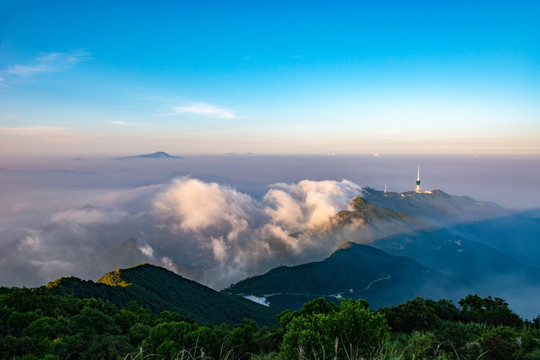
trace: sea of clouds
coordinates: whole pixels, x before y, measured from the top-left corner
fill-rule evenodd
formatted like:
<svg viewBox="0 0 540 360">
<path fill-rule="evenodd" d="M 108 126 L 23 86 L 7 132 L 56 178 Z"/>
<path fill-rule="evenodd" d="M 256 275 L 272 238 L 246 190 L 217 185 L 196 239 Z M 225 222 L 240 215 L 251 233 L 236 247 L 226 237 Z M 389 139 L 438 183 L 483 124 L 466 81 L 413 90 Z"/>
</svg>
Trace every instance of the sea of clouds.
<svg viewBox="0 0 540 360">
<path fill-rule="evenodd" d="M 221 288 L 246 277 L 262 273 L 278 265 L 291 265 L 324 258 L 338 245 L 335 238 L 311 237 L 309 233 L 329 226 L 331 218 L 341 210 L 350 209 L 350 201 L 361 193 L 361 187 L 350 181 L 318 181 L 304 180 L 294 183 L 278 183 L 270 185 L 262 198 L 255 198 L 232 187 L 188 177 L 179 177 L 166 184 L 152 185 L 103 193 L 85 199 L 86 203 L 54 212 L 39 226 L 20 229 L 11 240 L 2 243 L 3 255 L 0 266 L 5 274 L 11 273 L 14 283 L 29 285 L 42 284 L 61 276 L 76 275 L 85 278 L 94 278 L 118 266 L 115 260 L 125 266 L 145 262 L 153 263 L 217 289 Z"/>
<path fill-rule="evenodd" d="M 9 159 L 0 163 L 0 286 L 39 286 L 65 275 L 96 280 L 108 271 L 148 262 L 165 267 L 181 275 L 218 289 L 249 276 L 261 274 L 279 265 L 296 265 L 324 259 L 344 240 L 370 239 L 369 229 L 346 229 L 327 231 L 335 214 L 350 207 L 350 201 L 361 193 L 360 184 L 383 190 L 386 183 L 390 191 L 405 191 L 415 186 L 417 164 L 421 164 L 422 188 L 441 189 L 453 195 L 468 195 L 476 199 L 496 201 L 504 206 L 523 208 L 537 207 L 540 202 L 538 158 L 431 157 L 339 156 L 246 156 L 196 156 L 163 160 L 68 159 Z"/>
</svg>

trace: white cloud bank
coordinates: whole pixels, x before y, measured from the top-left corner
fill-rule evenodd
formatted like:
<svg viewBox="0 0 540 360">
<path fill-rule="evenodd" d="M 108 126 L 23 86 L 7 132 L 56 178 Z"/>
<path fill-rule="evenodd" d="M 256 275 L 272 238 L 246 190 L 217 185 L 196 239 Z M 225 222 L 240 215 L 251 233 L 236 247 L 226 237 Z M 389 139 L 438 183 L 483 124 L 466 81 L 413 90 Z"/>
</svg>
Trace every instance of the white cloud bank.
<svg viewBox="0 0 540 360">
<path fill-rule="evenodd" d="M 314 181 L 304 180 L 296 184 L 275 184 L 267 193 L 260 202 L 231 188 L 221 186 L 215 183 L 207 183 L 194 179 L 182 178 L 174 181 L 170 187 L 158 195 L 154 203 L 154 216 L 160 228 L 173 234 L 176 240 L 185 244 L 189 243 L 191 251 L 203 255 L 207 272 L 201 280 L 217 287 L 278 265 L 316 253 L 325 255 L 336 246 L 335 239 L 326 239 L 318 238 L 316 242 L 308 235 L 310 230 L 328 226 L 331 217 L 341 210 L 349 208 L 351 199 L 359 194 L 361 187 L 349 181 Z M 307 230 L 303 235 L 298 233 Z"/>
<path fill-rule="evenodd" d="M 101 194 L 84 206 L 53 213 L 44 227 L 28 230 L 18 238 L 9 259 L 26 264 L 30 273 L 64 276 L 96 277 L 117 267 L 132 266 L 145 261 L 161 265 L 182 275 L 215 288 L 221 288 L 249 276 L 259 274 L 279 265 L 290 265 L 326 257 L 338 245 L 336 237 L 320 235 L 322 230 L 330 224 L 330 220 L 338 211 L 350 208 L 350 201 L 360 193 L 360 187 L 349 181 L 314 181 L 304 180 L 294 184 L 275 183 L 260 200 L 226 186 L 184 177 L 175 179 L 167 186 L 155 185 L 105 194 Z M 77 273 L 70 274 L 65 273 L 70 263 Z M 55 271 L 54 264 L 62 264 Z"/>
</svg>

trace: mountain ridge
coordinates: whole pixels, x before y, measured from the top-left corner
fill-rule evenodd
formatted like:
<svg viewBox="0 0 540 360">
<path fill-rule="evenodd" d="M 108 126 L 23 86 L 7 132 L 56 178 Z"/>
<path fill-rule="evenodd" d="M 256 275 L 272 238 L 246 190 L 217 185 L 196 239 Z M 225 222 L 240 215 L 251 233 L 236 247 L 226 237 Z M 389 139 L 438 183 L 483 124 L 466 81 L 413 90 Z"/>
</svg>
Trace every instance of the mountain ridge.
<svg viewBox="0 0 540 360">
<path fill-rule="evenodd" d="M 419 217 L 427 220 L 436 225 L 444 226 L 455 223 L 475 221 L 502 216 L 509 215 L 512 211 L 504 208 L 493 202 L 484 202 L 473 199 L 467 196 L 450 195 L 441 190 L 437 189 L 427 192 L 418 193 L 410 191 L 402 193 L 381 191 L 370 188 L 362 188 L 362 197 L 369 202 L 399 212 L 403 212 L 411 216 Z"/>
<path fill-rule="evenodd" d="M 432 293 L 440 293 L 441 297 L 451 288 L 456 290 L 447 276 L 426 267 L 408 257 L 391 255 L 375 247 L 349 242 L 341 245 L 328 257 L 322 261 L 293 266 L 284 266 L 273 269 L 264 274 L 245 279 L 223 290 L 228 293 L 242 295 L 253 295 L 266 298 L 271 307 L 277 307 L 281 310 L 288 308 L 295 309 L 300 307 L 304 301 L 320 296 L 335 300 L 340 297 L 361 298 L 366 300 L 374 307 L 382 307 L 400 303 L 425 293 L 427 287 L 433 288 Z"/>
<path fill-rule="evenodd" d="M 137 301 L 141 306 L 146 307 L 156 313 L 167 310 L 174 311 L 202 323 L 218 324 L 223 322 L 232 324 L 240 322 L 245 318 L 251 318 L 262 324 L 267 324 L 275 322 L 274 313 L 266 307 L 243 298 L 218 292 L 194 281 L 185 278 L 159 266 L 146 263 L 125 269 L 117 269 L 109 272 L 96 282 L 81 280 L 75 277 L 61 278 L 47 284 L 45 288 L 58 295 L 71 294 L 81 298 L 92 297 L 101 298 L 112 302 L 119 306 L 125 306 L 131 301 Z"/>
</svg>

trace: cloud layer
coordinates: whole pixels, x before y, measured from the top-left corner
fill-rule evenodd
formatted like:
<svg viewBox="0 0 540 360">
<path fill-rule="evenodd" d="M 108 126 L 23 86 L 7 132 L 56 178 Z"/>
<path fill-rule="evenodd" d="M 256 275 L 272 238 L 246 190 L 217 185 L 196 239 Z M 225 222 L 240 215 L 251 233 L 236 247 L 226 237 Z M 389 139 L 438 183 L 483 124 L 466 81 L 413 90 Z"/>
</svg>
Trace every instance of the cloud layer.
<svg viewBox="0 0 540 360">
<path fill-rule="evenodd" d="M 153 213 L 159 228 L 173 235 L 177 241 L 190 244 L 190 248 L 205 259 L 207 271 L 201 280 L 218 287 L 247 276 L 266 270 L 270 267 L 285 263 L 290 264 L 305 258 L 307 254 L 326 254 L 336 245 L 331 241 L 325 244 L 313 242 L 307 234 L 309 230 L 328 225 L 331 217 L 341 210 L 348 208 L 350 200 L 359 193 L 360 187 L 348 181 L 312 181 L 304 180 L 296 184 L 274 184 L 260 202 L 232 188 L 220 186 L 215 183 L 206 183 L 199 180 L 183 178 L 175 180 L 167 190 L 157 196 L 153 206 Z M 306 234 L 298 233 L 306 230 Z"/>
<path fill-rule="evenodd" d="M 146 261 L 158 264 L 185 276 L 219 289 L 244 278 L 264 272 L 275 266 L 310 261 L 326 256 L 337 245 L 334 238 L 310 237 L 310 231 L 327 227 L 331 217 L 341 210 L 349 208 L 349 201 L 360 193 L 360 187 L 349 181 L 313 181 L 305 180 L 292 184 L 273 184 L 262 199 L 258 200 L 231 187 L 185 177 L 175 179 L 167 186 L 154 185 L 135 189 L 112 192 L 93 198 L 92 202 L 77 208 L 72 208 L 54 213 L 42 227 L 23 230 L 15 239 L 12 257 L 1 268 L 13 269 L 26 267 L 35 277 L 34 282 L 46 282 L 58 277 L 72 274 L 85 278 L 96 277 L 116 267 L 129 266 Z"/>
</svg>

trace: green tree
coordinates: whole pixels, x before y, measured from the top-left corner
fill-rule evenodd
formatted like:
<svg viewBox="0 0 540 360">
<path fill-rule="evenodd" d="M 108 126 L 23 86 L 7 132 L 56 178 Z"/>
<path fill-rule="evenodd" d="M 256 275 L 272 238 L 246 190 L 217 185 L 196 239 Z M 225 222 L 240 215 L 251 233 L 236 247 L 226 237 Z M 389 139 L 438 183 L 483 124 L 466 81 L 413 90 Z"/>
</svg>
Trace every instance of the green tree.
<svg viewBox="0 0 540 360">
<path fill-rule="evenodd" d="M 150 325 L 140 324 L 142 323 L 136 323 L 129 329 L 128 333 L 130 340 L 130 341 L 133 346 L 137 346 L 141 344 L 143 340 L 147 338 L 149 335 L 152 328 Z"/>
<path fill-rule="evenodd" d="M 440 320 L 436 314 L 434 308 L 428 306 L 425 300 L 419 297 L 402 304 L 388 308 L 381 309 L 380 312 L 384 315 L 393 331 L 398 332 L 410 333 L 414 330 L 420 331 L 425 330 L 434 330 L 438 325 Z"/>
<path fill-rule="evenodd" d="M 8 335 L 0 340 L 0 352 L 1 358 L 10 359 L 27 354 L 31 354 L 35 353 L 36 348 L 35 343 L 33 339 L 29 337 L 24 337 L 18 338 L 12 335 Z"/>
<path fill-rule="evenodd" d="M 484 324 L 469 322 L 471 323 L 465 323 L 454 321 L 444 321 L 434 333 L 435 334 L 436 342 L 440 348 L 448 353 L 455 353 L 461 358 L 465 359 L 468 358 L 477 358 L 470 355 L 471 344 L 477 341 L 485 330 L 487 326 Z"/>
<path fill-rule="evenodd" d="M 508 308 L 508 304 L 505 300 L 496 297 L 494 298 L 490 296 L 483 298 L 477 295 L 469 295 L 458 302 L 462 308 L 462 319 L 466 322 L 480 322 L 495 326 L 505 326 L 518 327 L 523 325 L 523 320 Z"/>
<path fill-rule="evenodd" d="M 330 314 L 336 312 L 338 308 L 336 304 L 327 301 L 322 297 L 320 297 L 315 299 L 304 304 L 299 313 L 299 314 L 303 316 L 307 316 L 317 314 Z M 367 306 L 367 302 L 364 300 L 357 300 L 361 302 Z"/>
<path fill-rule="evenodd" d="M 86 306 L 82 310 L 79 314 L 72 317 L 72 330 L 75 332 L 81 333 L 87 338 L 103 334 L 118 334 L 122 331 L 115 323 L 113 317 L 99 310 Z"/>
<path fill-rule="evenodd" d="M 280 351 L 280 358 L 285 360 L 292 359 L 300 359 L 305 356 L 309 358 L 324 358 L 334 356 L 338 349 L 336 347 L 336 333 L 335 329 L 331 329 L 329 315 L 319 314 L 314 314 L 310 317 L 298 316 L 293 319 L 289 324 L 283 338 L 283 342 Z"/>
<path fill-rule="evenodd" d="M 483 309 L 484 301 L 481 297 L 475 294 L 469 294 L 458 302 L 461 307 L 462 307 L 462 311 L 466 313 L 478 312 L 482 310 Z"/>
<path fill-rule="evenodd" d="M 8 333 L 17 337 L 21 336 L 23 330 L 33 322 L 40 318 L 44 315 L 40 308 L 36 310 L 24 312 L 23 313 L 16 311 L 11 312 L 8 319 L 8 323 L 9 329 Z"/>
<path fill-rule="evenodd" d="M 160 323 L 152 328 L 147 338 L 143 342 L 143 348 L 149 351 L 159 353 L 159 354 L 167 357 L 171 357 L 182 349 L 191 347 L 188 343 L 187 335 L 197 329 L 197 325 L 184 322 L 168 322 L 164 323 Z"/>
<path fill-rule="evenodd" d="M 59 321 L 57 319 L 45 316 L 34 321 L 23 330 L 22 335 L 24 336 L 28 336 L 39 339 L 45 338 L 54 339 L 58 333 L 57 330 L 59 325 Z"/>
<path fill-rule="evenodd" d="M 255 342 L 257 345 L 257 352 L 255 353 L 262 354 L 260 353 L 267 354 L 277 352 L 282 342 L 283 334 L 280 329 L 280 328 L 276 326 L 268 325 L 260 328 L 255 336 Z"/>
<path fill-rule="evenodd" d="M 318 298 L 315 304 L 306 303 L 305 309 L 316 309 L 312 311 L 301 311 L 293 315 L 291 321 L 289 314 L 283 314 L 279 318 L 289 322 L 286 326 L 280 353 L 281 359 L 296 359 L 303 356 L 311 358 L 327 358 L 331 357 L 344 358 L 357 358 L 368 355 L 372 352 L 387 338 L 389 329 L 384 316 L 380 314 L 376 314 L 369 310 L 367 302 L 363 300 L 342 300 L 339 306 L 334 309 L 330 306 L 325 306 Z"/>
<path fill-rule="evenodd" d="M 248 319 L 244 319 L 243 322 L 234 326 L 230 334 L 230 339 L 231 345 L 235 352 L 238 356 L 242 356 L 246 354 L 254 353 L 258 353 L 258 345 L 256 341 L 256 335 L 258 331 L 258 328 L 254 320 Z"/>
<path fill-rule="evenodd" d="M 191 349 L 194 356 L 198 356 L 204 353 L 216 357 L 219 353 L 218 339 L 216 333 L 210 328 L 206 326 L 201 326 L 187 334 L 185 338 L 187 346 Z"/>
<path fill-rule="evenodd" d="M 441 299 L 436 302 L 431 300 L 426 300 L 426 304 L 434 309 L 436 316 L 440 319 L 444 321 L 460 321 L 460 310 L 451 300 Z"/>
<path fill-rule="evenodd" d="M 540 329 L 540 315 L 536 317 L 535 317 L 532 322 L 533 326 L 538 329 Z"/>
<path fill-rule="evenodd" d="M 81 359 L 96 360 L 102 359 L 104 360 L 121 358 L 133 350 L 128 337 L 123 335 L 118 336 L 107 334 L 99 334 L 101 335 L 94 336 L 88 346 L 87 350 L 82 354 Z"/>
<path fill-rule="evenodd" d="M 33 339 L 36 348 L 35 352 L 40 358 L 45 356 L 45 355 L 53 352 L 53 340 L 58 334 L 59 321 L 50 317 L 45 316 L 36 320 L 23 330 L 22 335 Z"/>
<path fill-rule="evenodd" d="M 389 330 L 385 319 L 383 315 L 374 313 L 368 309 L 368 303 L 363 300 L 343 300 L 339 307 L 339 311 L 335 313 L 333 321 L 335 322 L 333 326 L 337 329 L 337 336 L 344 346 L 349 346 L 349 355 L 357 354 L 362 356 L 366 355 L 381 344 L 382 340 L 386 339 Z"/>
</svg>

